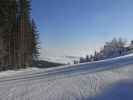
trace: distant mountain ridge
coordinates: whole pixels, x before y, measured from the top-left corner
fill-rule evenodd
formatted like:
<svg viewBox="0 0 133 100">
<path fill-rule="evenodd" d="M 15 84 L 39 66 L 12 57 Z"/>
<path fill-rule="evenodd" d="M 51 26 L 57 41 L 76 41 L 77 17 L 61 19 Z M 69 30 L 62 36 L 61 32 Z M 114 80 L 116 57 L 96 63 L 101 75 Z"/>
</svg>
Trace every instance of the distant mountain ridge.
<svg viewBox="0 0 133 100">
<path fill-rule="evenodd" d="M 45 57 L 44 60 L 47 61 L 57 63 L 66 64 L 70 63 L 68 64 L 73 64 L 74 60 L 79 61 L 80 57 L 74 56 L 52 56 L 54 57 L 50 56 L 52 57 Z"/>
</svg>

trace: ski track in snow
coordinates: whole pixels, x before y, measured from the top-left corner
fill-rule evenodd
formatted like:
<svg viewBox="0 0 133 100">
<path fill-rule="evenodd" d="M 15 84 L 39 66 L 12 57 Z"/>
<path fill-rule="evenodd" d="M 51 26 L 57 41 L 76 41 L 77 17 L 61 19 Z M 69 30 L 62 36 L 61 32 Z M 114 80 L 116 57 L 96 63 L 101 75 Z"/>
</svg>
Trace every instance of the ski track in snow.
<svg viewBox="0 0 133 100">
<path fill-rule="evenodd" d="M 133 100 L 133 54 L 125 56 L 101 61 L 76 65 L 67 66 L 63 67 L 47 69 L 48 70 L 43 70 L 39 69 L 31 71 L 23 71 L 19 73 L 15 74 L 4 75 L 0 77 L 0 100 Z"/>
</svg>

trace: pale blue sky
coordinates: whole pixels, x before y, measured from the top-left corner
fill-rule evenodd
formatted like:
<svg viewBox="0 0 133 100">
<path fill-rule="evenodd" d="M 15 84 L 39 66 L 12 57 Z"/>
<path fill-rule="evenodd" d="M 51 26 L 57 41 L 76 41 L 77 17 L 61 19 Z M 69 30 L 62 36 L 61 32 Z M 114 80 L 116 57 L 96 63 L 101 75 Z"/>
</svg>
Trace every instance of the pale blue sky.
<svg viewBox="0 0 133 100">
<path fill-rule="evenodd" d="M 56 49 L 57 48 L 65 49 L 66 52 L 67 48 L 70 53 L 72 49 L 84 49 L 88 48 L 90 51 L 85 50 L 83 54 L 86 54 L 90 52 L 93 52 L 93 50 L 97 49 L 102 46 L 105 42 L 110 40 L 114 37 L 120 37 L 125 38 L 129 40 L 133 39 L 133 0 L 32 0 L 32 10 L 33 16 L 38 26 L 38 29 L 40 33 L 40 38 L 42 42 L 42 45 L 43 49 L 48 48 Z"/>
</svg>

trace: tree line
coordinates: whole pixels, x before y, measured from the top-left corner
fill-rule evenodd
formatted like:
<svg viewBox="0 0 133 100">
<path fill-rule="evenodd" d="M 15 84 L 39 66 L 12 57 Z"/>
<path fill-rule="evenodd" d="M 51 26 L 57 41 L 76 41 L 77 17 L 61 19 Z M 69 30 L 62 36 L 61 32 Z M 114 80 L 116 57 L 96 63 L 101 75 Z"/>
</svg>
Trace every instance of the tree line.
<svg viewBox="0 0 133 100">
<path fill-rule="evenodd" d="M 30 1 L 28 0 L 0 0 L 0 70 L 15 69 L 21 68 L 25 68 L 28 66 L 32 66 L 33 61 L 38 59 L 39 53 L 39 40 L 38 42 L 39 37 L 36 25 L 33 19 L 32 17 L 31 19 L 31 10 Z"/>
<path fill-rule="evenodd" d="M 125 40 L 121 38 L 117 39 L 118 38 L 116 38 L 112 39 L 110 42 L 106 42 L 104 46 L 103 47 L 99 52 L 95 51 L 96 52 L 92 55 L 86 55 L 86 57 L 81 57 L 79 61 L 74 61 L 75 64 L 78 63 L 90 62 L 95 61 L 103 60 L 109 58 L 117 57 L 125 55 L 131 53 L 133 53 L 133 41 L 131 41 L 129 45 L 126 45 L 126 40 Z"/>
</svg>

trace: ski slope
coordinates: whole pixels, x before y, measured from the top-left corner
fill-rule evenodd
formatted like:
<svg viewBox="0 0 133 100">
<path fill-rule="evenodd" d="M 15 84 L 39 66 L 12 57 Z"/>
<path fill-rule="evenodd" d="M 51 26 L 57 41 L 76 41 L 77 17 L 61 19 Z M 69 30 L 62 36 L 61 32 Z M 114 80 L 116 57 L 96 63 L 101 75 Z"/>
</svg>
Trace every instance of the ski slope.
<svg viewBox="0 0 133 100">
<path fill-rule="evenodd" d="M 9 71 L 0 73 L 0 100 L 133 100 L 133 54 L 132 54 L 124 56 L 110 59 L 94 62 L 75 65 L 71 65 L 63 66 L 57 68 L 43 69 L 29 69 L 18 71 Z"/>
</svg>

